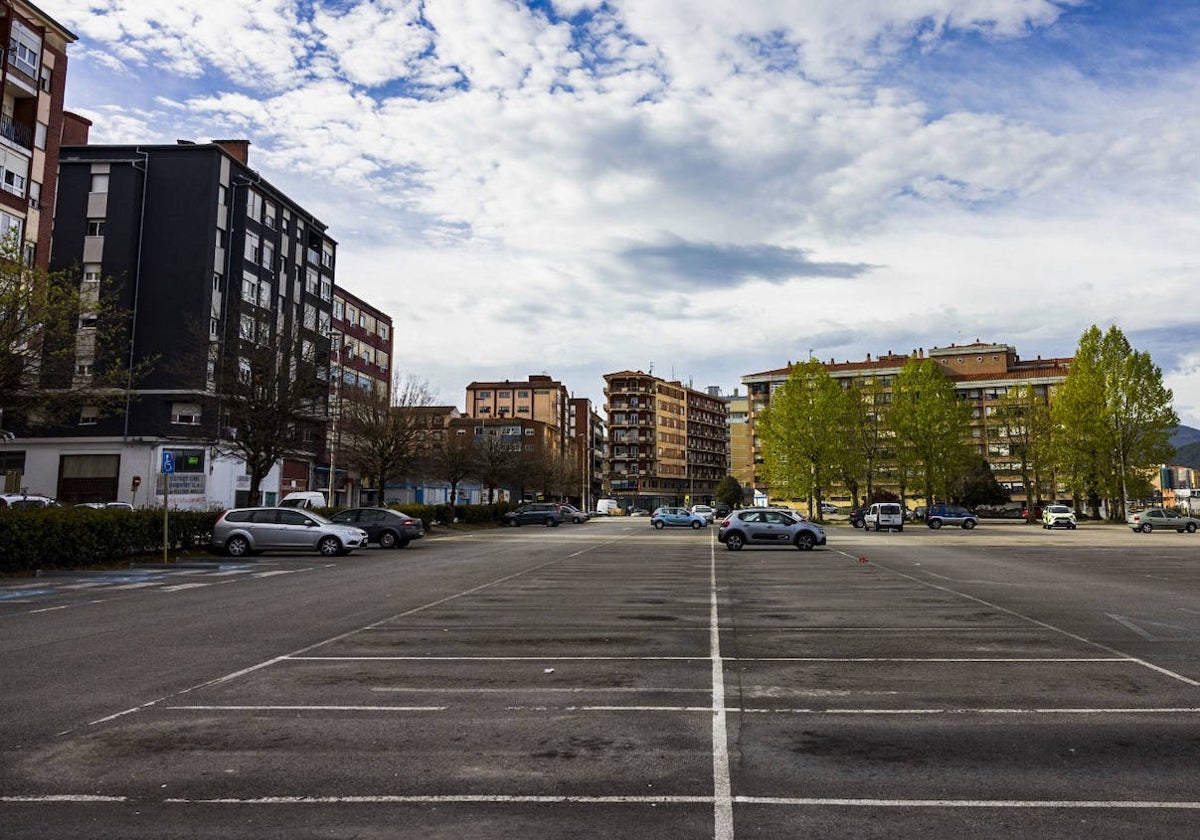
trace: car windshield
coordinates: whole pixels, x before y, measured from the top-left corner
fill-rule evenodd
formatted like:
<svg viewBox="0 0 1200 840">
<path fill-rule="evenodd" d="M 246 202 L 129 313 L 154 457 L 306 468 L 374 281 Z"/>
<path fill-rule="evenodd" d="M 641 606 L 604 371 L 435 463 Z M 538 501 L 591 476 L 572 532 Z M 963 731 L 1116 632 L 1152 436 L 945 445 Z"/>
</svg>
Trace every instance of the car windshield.
<svg viewBox="0 0 1200 840">
<path fill-rule="evenodd" d="M 330 520 L 325 517 L 310 510 L 305 512 L 305 514 L 318 522 L 322 524 L 332 524 Z"/>
<path fill-rule="evenodd" d="M 1047 508 L 1048 512 L 1057 514 L 1062 513 L 1070 513 L 1070 509 L 1065 506 L 1051 506 Z"/>
</svg>

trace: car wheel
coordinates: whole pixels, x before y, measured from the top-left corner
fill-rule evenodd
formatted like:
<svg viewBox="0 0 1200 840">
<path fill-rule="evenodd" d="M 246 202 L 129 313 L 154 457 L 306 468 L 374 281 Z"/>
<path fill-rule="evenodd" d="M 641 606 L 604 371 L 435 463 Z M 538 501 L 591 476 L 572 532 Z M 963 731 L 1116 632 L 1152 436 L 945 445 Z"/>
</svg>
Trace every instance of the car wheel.
<svg viewBox="0 0 1200 840">
<path fill-rule="evenodd" d="M 1077 527 L 1077 525 L 1073 523 L 1069 525 L 1069 527 L 1071 530 L 1075 530 Z"/>
<path fill-rule="evenodd" d="M 734 532 L 727 534 L 725 542 L 727 550 L 734 551 L 740 551 L 744 544 L 744 537 L 739 533 Z"/>
<path fill-rule="evenodd" d="M 656 520 L 653 524 L 654 528 L 660 530 L 664 529 L 664 523 L 660 520 Z"/>
<path fill-rule="evenodd" d="M 942 521 L 939 519 L 930 519 L 927 524 L 930 529 L 936 530 L 942 528 Z"/>
<path fill-rule="evenodd" d="M 1195 533 L 1197 527 L 1195 523 L 1190 523 L 1186 525 L 1184 530 L 1188 533 Z"/>
<path fill-rule="evenodd" d="M 692 521 L 691 526 L 694 530 L 698 529 L 702 527 L 701 523 L 697 521 Z"/>
<path fill-rule="evenodd" d="M 234 536 L 229 539 L 225 546 L 225 551 L 227 555 L 235 557 L 243 557 L 251 554 L 249 542 L 246 538 L 239 536 Z"/>
<path fill-rule="evenodd" d="M 853 527 L 856 528 L 864 528 L 864 523 L 862 520 L 858 520 L 853 523 Z"/>
<path fill-rule="evenodd" d="M 815 542 L 815 538 L 811 533 L 804 531 L 797 535 L 795 542 L 796 548 L 803 551 L 810 551 L 814 548 Z"/>
<path fill-rule="evenodd" d="M 319 553 L 323 556 L 328 557 L 336 556 L 342 552 L 342 546 L 339 540 L 333 536 L 326 536 L 321 539 L 318 544 Z"/>
<path fill-rule="evenodd" d="M 396 547 L 398 539 L 397 535 L 394 531 L 386 530 L 380 534 L 378 541 L 380 548 L 385 549 L 392 549 Z"/>
<path fill-rule="evenodd" d="M 559 521 L 553 517 L 547 517 L 544 523 L 546 527 L 556 527 L 559 523 Z"/>
<path fill-rule="evenodd" d="M 582 524 L 584 520 L 580 517 L 574 517 L 573 520 L 574 524 Z"/>
<path fill-rule="evenodd" d="M 977 525 L 976 521 L 971 519 L 967 519 L 962 524 L 962 528 L 967 530 L 972 529 Z"/>
<path fill-rule="evenodd" d="M 1153 525 L 1149 523 L 1144 523 L 1141 527 L 1141 531 L 1148 534 L 1153 531 Z"/>
</svg>

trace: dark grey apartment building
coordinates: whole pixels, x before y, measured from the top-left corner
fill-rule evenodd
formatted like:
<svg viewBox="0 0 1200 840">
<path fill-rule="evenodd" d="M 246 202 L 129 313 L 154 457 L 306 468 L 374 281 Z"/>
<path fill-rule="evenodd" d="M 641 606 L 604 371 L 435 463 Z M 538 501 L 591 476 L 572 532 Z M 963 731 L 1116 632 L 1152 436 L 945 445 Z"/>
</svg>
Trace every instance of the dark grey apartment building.
<svg viewBox="0 0 1200 840">
<path fill-rule="evenodd" d="M 174 450 L 183 469 L 172 481 L 173 503 L 198 507 L 273 501 L 282 491 L 308 488 L 325 439 L 336 245 L 324 224 L 248 166 L 248 140 L 166 145 L 64 145 L 60 151 L 57 205 L 50 269 L 77 269 L 84 298 L 97 294 L 102 277 L 115 279 L 121 308 L 133 314 L 124 347 L 101 347 L 83 322 L 77 338 L 75 376 L 86 381 L 96 353 L 117 352 L 133 370 L 148 369 L 135 381 L 124 410 L 89 413 L 87 406 L 74 422 L 26 454 L 25 472 L 40 489 L 65 501 L 77 501 L 83 490 L 145 504 L 134 486 L 153 493 L 163 450 Z M 305 425 L 295 434 L 311 448 L 271 472 L 258 499 L 248 499 L 245 466 L 223 456 L 217 444 L 240 433 L 229 417 L 221 379 L 249 373 L 250 354 L 273 347 L 290 376 L 319 378 Z M 92 481 L 73 485 L 75 475 Z"/>
</svg>

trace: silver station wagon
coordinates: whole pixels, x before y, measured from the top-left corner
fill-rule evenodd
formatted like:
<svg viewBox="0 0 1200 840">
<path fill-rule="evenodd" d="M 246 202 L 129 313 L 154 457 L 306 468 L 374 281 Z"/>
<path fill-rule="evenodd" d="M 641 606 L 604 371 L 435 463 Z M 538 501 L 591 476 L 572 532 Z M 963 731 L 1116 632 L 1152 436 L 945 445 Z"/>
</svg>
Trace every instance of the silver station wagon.
<svg viewBox="0 0 1200 840">
<path fill-rule="evenodd" d="M 344 555 L 367 544 L 367 532 L 359 528 L 335 523 L 311 511 L 279 507 L 233 509 L 223 512 L 214 525 L 211 541 L 211 549 L 236 558 L 269 550 L 286 551 L 317 551 L 324 556 Z"/>
</svg>

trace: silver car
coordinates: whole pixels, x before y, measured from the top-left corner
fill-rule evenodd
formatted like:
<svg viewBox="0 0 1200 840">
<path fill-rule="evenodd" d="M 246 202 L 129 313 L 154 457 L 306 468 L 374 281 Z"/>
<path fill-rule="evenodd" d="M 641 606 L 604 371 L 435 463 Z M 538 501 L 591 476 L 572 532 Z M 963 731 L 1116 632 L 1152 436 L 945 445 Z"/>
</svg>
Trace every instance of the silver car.
<svg viewBox="0 0 1200 840">
<path fill-rule="evenodd" d="M 268 550 L 295 551 L 315 550 L 324 556 L 344 555 L 367 544 L 367 532 L 359 528 L 334 523 L 324 517 L 309 511 L 278 507 L 232 509 L 222 513 L 214 525 L 211 540 L 211 549 L 237 558 Z"/>
<path fill-rule="evenodd" d="M 1168 529 L 1180 532 L 1195 533 L 1200 524 L 1200 520 L 1179 514 L 1174 510 L 1160 508 L 1138 511 L 1129 513 L 1127 517 L 1127 524 L 1135 532 L 1149 533 L 1157 529 Z"/>
<path fill-rule="evenodd" d="M 791 545 L 801 550 L 811 550 L 818 545 L 825 545 L 827 541 L 824 529 L 820 526 L 802 519 L 792 511 L 781 509 L 751 508 L 733 511 L 719 526 L 717 538 L 728 550 L 736 551 L 747 545 Z"/>
</svg>

